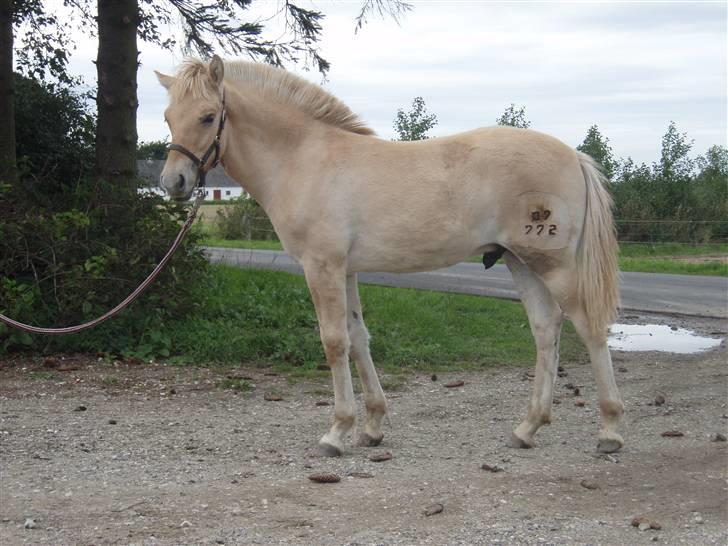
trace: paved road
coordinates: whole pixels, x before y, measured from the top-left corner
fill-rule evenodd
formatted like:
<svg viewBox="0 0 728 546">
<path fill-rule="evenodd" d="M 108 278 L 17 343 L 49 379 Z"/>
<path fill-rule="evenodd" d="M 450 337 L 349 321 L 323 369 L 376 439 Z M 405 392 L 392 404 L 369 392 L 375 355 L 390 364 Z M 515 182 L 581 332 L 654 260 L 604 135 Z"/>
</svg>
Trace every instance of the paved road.
<svg viewBox="0 0 728 546">
<path fill-rule="evenodd" d="M 728 278 L 717 277 L 624 272 L 622 276 L 622 298 L 624 310 L 664 313 L 677 313 L 689 315 L 728 318 Z M 369 284 L 424 289 L 490 296 L 508 299 L 519 299 L 508 269 L 499 263 L 486 272 L 481 264 L 461 263 L 450 267 L 430 272 L 403 274 L 381 273 L 363 273 L 359 275 L 360 281 Z M 283 251 L 246 250 L 211 247 L 206 250 L 211 262 L 246 267 L 285 271 L 302 275 L 302 267 Z"/>
</svg>

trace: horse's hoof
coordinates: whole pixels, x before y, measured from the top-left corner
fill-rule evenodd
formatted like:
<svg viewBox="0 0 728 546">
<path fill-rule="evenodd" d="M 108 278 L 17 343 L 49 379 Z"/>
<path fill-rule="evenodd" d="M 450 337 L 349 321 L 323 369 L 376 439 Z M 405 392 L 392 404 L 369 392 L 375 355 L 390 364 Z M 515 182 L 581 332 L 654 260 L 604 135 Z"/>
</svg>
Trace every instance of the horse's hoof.
<svg viewBox="0 0 728 546">
<path fill-rule="evenodd" d="M 376 437 L 374 437 L 364 432 L 359 435 L 356 446 L 367 447 L 372 447 L 380 445 L 383 439 L 383 433 Z"/>
<path fill-rule="evenodd" d="M 322 456 L 327 457 L 339 457 L 343 455 L 343 450 L 329 443 L 325 442 L 319 442 L 318 446 L 319 452 Z"/>
<path fill-rule="evenodd" d="M 512 433 L 510 438 L 506 444 L 508 447 L 522 449 L 530 449 L 534 447 L 534 444 L 530 442 L 527 442 L 519 437 L 514 433 Z"/>
<path fill-rule="evenodd" d="M 619 435 L 615 435 L 616 437 L 603 438 L 599 438 L 597 447 L 597 451 L 601 453 L 611 453 L 615 452 L 619 450 L 623 447 L 624 443 L 622 439 Z"/>
</svg>

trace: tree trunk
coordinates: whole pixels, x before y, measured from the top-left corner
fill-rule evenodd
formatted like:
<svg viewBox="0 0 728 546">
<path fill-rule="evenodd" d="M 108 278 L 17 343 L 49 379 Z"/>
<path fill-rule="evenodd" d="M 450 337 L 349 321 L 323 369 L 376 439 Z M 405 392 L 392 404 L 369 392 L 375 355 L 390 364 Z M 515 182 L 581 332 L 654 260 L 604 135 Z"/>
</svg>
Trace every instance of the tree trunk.
<svg viewBox="0 0 728 546">
<path fill-rule="evenodd" d="M 96 167 L 98 178 L 119 185 L 123 185 L 136 192 L 136 154 L 137 134 L 136 130 L 138 53 L 137 44 L 137 30 L 139 15 L 137 0 L 98 0 L 98 29 L 99 43 L 97 61 L 98 86 L 97 103 Z"/>
<path fill-rule="evenodd" d="M 0 183 L 14 184 L 17 175 L 16 170 L 15 110 L 15 92 L 13 70 L 13 28 L 12 24 L 13 6 L 13 0 L 0 0 Z"/>
</svg>

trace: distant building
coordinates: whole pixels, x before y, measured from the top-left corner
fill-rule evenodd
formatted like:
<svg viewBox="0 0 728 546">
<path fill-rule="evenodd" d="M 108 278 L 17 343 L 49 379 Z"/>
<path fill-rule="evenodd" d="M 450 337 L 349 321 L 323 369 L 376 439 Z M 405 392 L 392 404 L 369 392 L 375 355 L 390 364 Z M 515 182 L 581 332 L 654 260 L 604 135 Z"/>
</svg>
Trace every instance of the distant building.
<svg viewBox="0 0 728 546">
<path fill-rule="evenodd" d="M 221 166 L 219 166 L 208 173 L 206 179 L 205 200 L 213 201 L 228 200 L 247 195 L 241 186 L 227 176 Z M 137 160 L 138 177 L 145 183 L 142 187 L 140 191 L 149 191 L 167 198 L 165 191 L 159 187 L 159 180 L 165 161 L 163 160 Z"/>
</svg>

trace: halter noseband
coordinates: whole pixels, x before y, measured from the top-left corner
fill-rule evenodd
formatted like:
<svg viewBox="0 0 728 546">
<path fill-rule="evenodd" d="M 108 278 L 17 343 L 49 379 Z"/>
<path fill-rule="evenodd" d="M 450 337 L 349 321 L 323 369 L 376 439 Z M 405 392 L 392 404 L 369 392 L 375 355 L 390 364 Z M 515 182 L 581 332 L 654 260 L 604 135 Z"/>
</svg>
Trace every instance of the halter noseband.
<svg viewBox="0 0 728 546">
<path fill-rule="evenodd" d="M 223 92 L 220 120 L 216 136 L 204 154 L 201 159 L 188 149 L 179 144 L 171 143 L 167 146 L 167 151 L 175 151 L 181 153 L 194 162 L 198 169 L 198 178 L 194 189 L 201 190 L 205 187 L 205 180 L 207 172 L 215 168 L 220 163 L 220 139 L 225 124 L 226 116 L 224 94 Z M 214 150 L 214 155 L 212 163 L 209 169 L 204 169 Z"/>
</svg>

